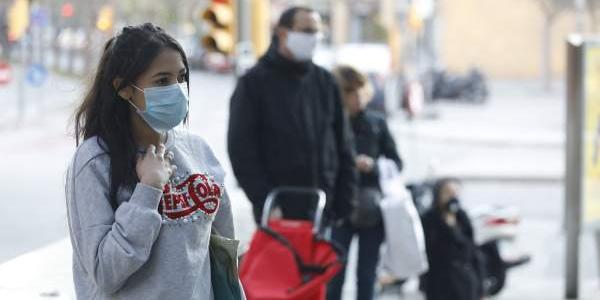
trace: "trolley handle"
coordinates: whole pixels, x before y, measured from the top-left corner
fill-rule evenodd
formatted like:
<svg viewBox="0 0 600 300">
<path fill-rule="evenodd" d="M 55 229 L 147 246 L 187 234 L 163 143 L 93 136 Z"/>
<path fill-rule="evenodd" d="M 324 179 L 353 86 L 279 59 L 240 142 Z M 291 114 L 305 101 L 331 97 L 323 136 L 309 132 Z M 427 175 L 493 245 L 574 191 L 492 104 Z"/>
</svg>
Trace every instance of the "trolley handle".
<svg viewBox="0 0 600 300">
<path fill-rule="evenodd" d="M 314 234 L 318 234 L 322 224 L 322 221 L 326 204 L 326 195 L 324 191 L 320 189 L 316 188 L 293 187 L 287 186 L 279 187 L 272 190 L 267 196 L 264 206 L 261 222 L 262 227 L 268 228 L 268 222 L 271 212 L 277 201 L 278 197 L 282 194 L 296 194 L 313 195 L 318 197 L 317 207 L 315 213 L 313 230 Z"/>
</svg>

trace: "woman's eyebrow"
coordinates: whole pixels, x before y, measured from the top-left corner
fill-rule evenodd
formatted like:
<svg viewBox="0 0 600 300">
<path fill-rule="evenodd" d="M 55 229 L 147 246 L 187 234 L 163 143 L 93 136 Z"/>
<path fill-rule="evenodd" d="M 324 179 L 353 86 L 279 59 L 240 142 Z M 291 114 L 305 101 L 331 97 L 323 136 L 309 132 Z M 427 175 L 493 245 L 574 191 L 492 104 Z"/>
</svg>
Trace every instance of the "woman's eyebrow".
<svg viewBox="0 0 600 300">
<path fill-rule="evenodd" d="M 156 73 L 153 77 L 166 76 L 173 75 L 173 73 L 165 71 L 161 71 L 163 72 Z M 187 70 L 185 69 L 187 68 L 182 68 L 181 70 L 180 68 L 179 74 L 185 74 Z"/>
<path fill-rule="evenodd" d="M 155 73 L 157 74 L 153 75 L 153 77 L 166 76 L 164 75 L 168 76 L 173 74 L 169 72 L 158 72 L 160 73 Z"/>
</svg>

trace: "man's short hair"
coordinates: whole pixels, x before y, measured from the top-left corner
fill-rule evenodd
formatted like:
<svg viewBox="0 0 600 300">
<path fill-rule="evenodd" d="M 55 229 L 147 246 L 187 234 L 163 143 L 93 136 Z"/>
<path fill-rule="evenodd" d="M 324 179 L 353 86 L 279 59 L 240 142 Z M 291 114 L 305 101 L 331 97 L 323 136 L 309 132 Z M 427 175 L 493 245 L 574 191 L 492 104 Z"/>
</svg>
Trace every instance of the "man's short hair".
<svg viewBox="0 0 600 300">
<path fill-rule="evenodd" d="M 277 27 L 283 28 L 292 29 L 294 25 L 295 17 L 296 16 L 298 12 L 303 12 L 312 13 L 316 11 L 314 9 L 304 6 L 296 6 L 289 8 L 282 13 L 277 24 Z"/>
</svg>

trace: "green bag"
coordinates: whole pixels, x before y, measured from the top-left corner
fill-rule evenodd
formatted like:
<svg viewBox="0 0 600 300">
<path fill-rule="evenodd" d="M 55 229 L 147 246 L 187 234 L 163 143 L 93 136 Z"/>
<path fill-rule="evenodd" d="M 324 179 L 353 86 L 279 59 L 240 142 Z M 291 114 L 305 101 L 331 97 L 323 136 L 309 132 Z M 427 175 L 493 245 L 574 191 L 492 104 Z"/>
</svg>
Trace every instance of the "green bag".
<svg viewBox="0 0 600 300">
<path fill-rule="evenodd" d="M 214 299 L 223 300 L 244 300 L 245 298 L 242 293 L 242 289 L 239 280 L 237 251 L 239 243 L 238 240 L 229 239 L 218 234 L 213 230 L 211 234 L 209 248 L 211 271 L 211 277 Z"/>
</svg>

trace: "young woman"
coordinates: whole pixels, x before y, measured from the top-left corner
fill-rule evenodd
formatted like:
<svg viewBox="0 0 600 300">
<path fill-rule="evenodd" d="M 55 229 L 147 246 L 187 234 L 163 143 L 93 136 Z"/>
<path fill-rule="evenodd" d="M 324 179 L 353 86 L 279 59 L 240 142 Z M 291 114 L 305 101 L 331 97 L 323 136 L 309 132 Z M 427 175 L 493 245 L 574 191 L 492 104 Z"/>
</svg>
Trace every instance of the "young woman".
<svg viewBox="0 0 600 300">
<path fill-rule="evenodd" d="M 233 238 L 234 234 L 230 203 L 224 188 L 224 172 L 207 144 L 200 138 L 175 128 L 187 118 L 189 71 L 187 59 L 180 45 L 159 27 L 152 24 L 144 24 L 139 26 L 125 27 L 120 34 L 110 39 L 106 44 L 93 83 L 75 114 L 75 129 L 78 147 L 68 171 L 66 186 L 67 207 L 71 240 L 73 248 L 73 270 L 77 299 L 213 299 L 209 253 L 209 242 L 212 228 L 224 237 Z"/>
<path fill-rule="evenodd" d="M 373 300 L 376 275 L 376 269 L 379 258 L 379 250 L 384 238 L 384 230 L 378 205 L 378 201 L 381 197 L 376 160 L 381 156 L 387 157 L 395 162 L 398 168 L 402 170 L 402 161 L 397 151 L 396 146 L 383 116 L 365 109 L 371 97 L 368 79 L 355 69 L 349 66 L 339 66 L 333 72 L 340 88 L 344 103 L 344 107 L 349 116 L 354 135 L 355 147 L 357 155 L 355 159 L 356 166 L 359 171 L 359 190 L 358 197 L 371 198 L 372 204 L 354 209 L 363 211 L 369 210 L 374 213 L 354 214 L 350 218 L 350 222 L 333 229 L 333 238 L 347 251 L 354 236 L 357 235 L 359 240 L 359 248 L 357 274 L 357 300 Z M 344 280 L 344 272 L 341 272 L 331 283 L 328 293 L 328 300 L 340 300 Z M 359 199 L 359 201 L 371 201 L 368 199 Z"/>
<path fill-rule="evenodd" d="M 458 180 L 446 178 L 436 182 L 433 189 L 433 205 L 423 218 L 423 224 L 426 241 L 426 246 L 430 268 L 427 274 L 422 278 L 427 300 L 481 300 L 484 293 L 482 280 L 483 274 L 474 241 L 473 230 L 469 217 L 461 207 L 458 198 Z"/>
</svg>

